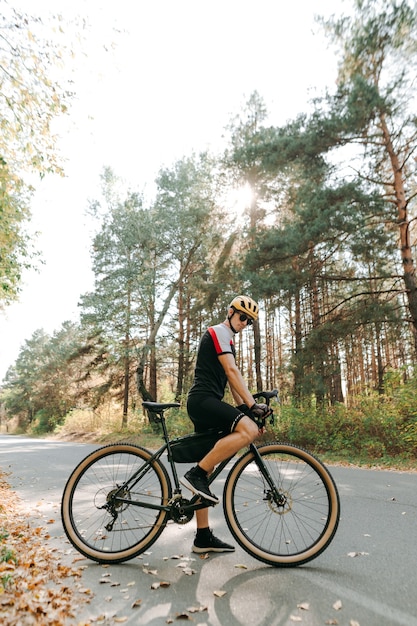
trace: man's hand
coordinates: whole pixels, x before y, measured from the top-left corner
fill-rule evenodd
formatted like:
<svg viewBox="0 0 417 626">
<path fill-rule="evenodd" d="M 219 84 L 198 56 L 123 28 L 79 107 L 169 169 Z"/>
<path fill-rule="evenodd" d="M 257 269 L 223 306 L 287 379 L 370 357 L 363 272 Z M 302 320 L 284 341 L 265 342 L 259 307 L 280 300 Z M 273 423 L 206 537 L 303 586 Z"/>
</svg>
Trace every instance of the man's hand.
<svg viewBox="0 0 417 626">
<path fill-rule="evenodd" d="M 262 403 L 258 404 L 256 403 L 249 409 L 256 418 L 261 418 L 265 417 L 270 413 L 270 409 L 269 408 L 266 404 Z"/>
<path fill-rule="evenodd" d="M 255 403 L 250 409 L 253 419 L 257 425 L 259 430 L 259 437 L 265 432 L 265 418 L 271 411 L 267 405 L 262 403 L 259 404 Z"/>
</svg>

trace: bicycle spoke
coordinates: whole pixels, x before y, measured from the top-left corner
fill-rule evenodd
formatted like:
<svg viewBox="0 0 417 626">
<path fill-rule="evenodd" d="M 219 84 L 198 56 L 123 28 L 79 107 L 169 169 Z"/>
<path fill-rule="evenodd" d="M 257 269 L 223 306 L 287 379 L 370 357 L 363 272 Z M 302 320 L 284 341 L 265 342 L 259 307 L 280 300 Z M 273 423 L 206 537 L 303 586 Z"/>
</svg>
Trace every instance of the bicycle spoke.
<svg viewBox="0 0 417 626">
<path fill-rule="evenodd" d="M 246 550 L 266 562 L 278 565 L 295 564 L 309 560 L 321 552 L 330 541 L 336 529 L 339 517 L 337 492 L 333 483 L 324 467 L 314 457 L 303 451 L 299 456 L 287 451 L 292 447 L 272 444 L 260 450 L 262 460 L 273 482 L 274 488 L 270 487 L 265 477 L 257 465 L 254 458 L 248 455 L 246 463 L 242 460 L 237 462 L 226 485 L 225 513 L 230 519 L 229 526 L 237 539 Z M 328 495 L 330 485 L 332 496 Z"/>
<path fill-rule="evenodd" d="M 97 560 L 125 560 L 142 551 L 155 540 L 165 526 L 167 519 L 166 513 L 156 509 L 144 508 L 146 504 L 160 505 L 167 501 L 168 492 L 166 472 L 159 463 L 154 463 L 146 468 L 137 480 L 130 480 L 138 469 L 145 466 L 150 455 L 139 448 L 133 446 L 117 445 L 105 448 L 93 455 L 91 463 L 84 462 L 66 487 L 63 500 L 63 517 L 64 527 L 71 541 L 80 551 Z"/>
</svg>

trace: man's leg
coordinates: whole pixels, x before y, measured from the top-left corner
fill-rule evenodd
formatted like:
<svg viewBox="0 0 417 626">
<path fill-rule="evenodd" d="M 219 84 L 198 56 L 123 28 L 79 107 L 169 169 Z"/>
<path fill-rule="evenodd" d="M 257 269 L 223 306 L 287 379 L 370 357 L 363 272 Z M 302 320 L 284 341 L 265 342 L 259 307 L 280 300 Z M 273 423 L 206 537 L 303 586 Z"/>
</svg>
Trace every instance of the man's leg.
<svg viewBox="0 0 417 626">
<path fill-rule="evenodd" d="M 209 519 L 208 508 L 207 508 L 196 511 L 197 523 L 197 530 L 193 545 L 192 551 L 196 553 L 217 552 L 235 552 L 235 547 L 221 540 L 214 535 L 209 526 Z"/>
<path fill-rule="evenodd" d="M 197 465 L 209 475 L 214 469 L 217 464 L 235 454 L 241 449 L 247 446 L 255 440 L 259 434 L 259 429 L 255 422 L 247 416 L 245 414 L 239 421 L 231 434 L 224 437 L 217 442 L 213 448 Z"/>
<path fill-rule="evenodd" d="M 182 484 L 195 493 L 216 504 L 219 502 L 218 497 L 211 493 L 208 483 L 208 477 L 212 472 L 215 466 L 222 461 L 231 457 L 242 448 L 246 446 L 254 440 L 259 435 L 259 430 L 255 422 L 245 415 L 237 413 L 237 418 L 234 427 L 234 431 L 230 434 L 218 440 L 212 450 L 193 468 L 187 472 L 181 480 Z"/>
<path fill-rule="evenodd" d="M 207 481 L 207 476 L 211 473 L 216 465 L 222 461 L 232 456 L 242 448 L 248 445 L 258 436 L 259 432 L 258 428 L 254 422 L 249 417 L 245 416 L 240 419 L 235 428 L 234 432 L 219 440 L 214 447 L 199 463 L 196 469 L 203 470 Z M 196 511 L 197 531 L 195 540 L 193 546 L 193 552 L 202 553 L 211 551 L 218 552 L 231 552 L 235 550 L 234 546 L 229 545 L 215 537 L 209 527 L 209 508 L 205 508 Z M 206 490 L 210 493 L 208 486 Z"/>
</svg>

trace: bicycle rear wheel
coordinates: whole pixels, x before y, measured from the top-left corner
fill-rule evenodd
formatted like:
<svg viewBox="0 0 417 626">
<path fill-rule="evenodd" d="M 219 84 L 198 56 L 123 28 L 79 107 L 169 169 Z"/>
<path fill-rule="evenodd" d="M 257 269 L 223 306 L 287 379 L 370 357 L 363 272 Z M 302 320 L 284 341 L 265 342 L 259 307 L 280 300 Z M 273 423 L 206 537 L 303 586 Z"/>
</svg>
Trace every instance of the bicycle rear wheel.
<svg viewBox="0 0 417 626">
<path fill-rule="evenodd" d="M 64 489 L 61 507 L 61 518 L 66 535 L 74 547 L 85 556 L 98 562 L 117 563 L 132 559 L 153 544 L 162 532 L 169 518 L 169 513 L 157 509 L 145 508 L 139 503 L 158 505 L 165 505 L 171 497 L 172 489 L 170 479 L 164 466 L 158 461 L 148 462 L 152 454 L 145 449 L 131 444 L 113 444 L 99 449 L 87 456 L 75 469 L 69 478 Z M 138 478 L 129 483 L 128 479 L 139 470 Z M 114 499 L 115 494 L 124 501 Z"/>
<path fill-rule="evenodd" d="M 340 519 L 340 504 L 337 488 L 327 468 L 315 457 L 307 451 L 289 444 L 273 443 L 259 446 L 258 452 L 274 484 L 272 489 L 258 465 L 253 452 L 249 451 L 240 458 L 231 469 L 225 484 L 223 503 L 225 515 L 230 530 L 241 547 L 258 560 L 274 566 L 287 567 L 300 565 L 315 558 L 325 550 L 334 537 Z"/>
</svg>

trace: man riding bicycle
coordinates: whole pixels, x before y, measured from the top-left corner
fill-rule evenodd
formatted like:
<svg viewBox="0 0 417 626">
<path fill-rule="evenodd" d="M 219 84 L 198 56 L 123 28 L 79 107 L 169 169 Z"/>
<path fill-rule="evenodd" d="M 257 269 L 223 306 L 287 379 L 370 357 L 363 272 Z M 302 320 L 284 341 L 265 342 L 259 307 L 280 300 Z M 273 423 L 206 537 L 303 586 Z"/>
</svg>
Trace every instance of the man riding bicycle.
<svg viewBox="0 0 417 626">
<path fill-rule="evenodd" d="M 230 433 L 217 441 L 211 451 L 193 468 L 189 470 L 181 480 L 182 484 L 206 500 L 217 504 L 220 500 L 209 490 L 208 477 L 218 463 L 230 457 L 254 441 L 262 432 L 253 418 L 265 416 L 269 410 L 265 404 L 257 404 L 249 390 L 236 363 L 235 354 L 234 335 L 240 332 L 258 318 L 259 306 L 252 298 L 245 296 L 236 296 L 229 305 L 225 321 L 207 329 L 201 339 L 198 351 L 193 384 L 188 395 L 187 410 L 196 432 L 200 432 L 219 427 Z M 193 552 L 202 553 L 210 551 L 217 552 L 233 552 L 235 548 L 214 536 L 209 526 L 209 508 L 196 510 L 197 531 L 193 546 Z M 227 383 L 237 406 L 236 408 L 223 400 Z"/>
</svg>

